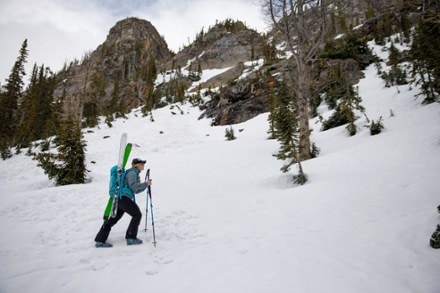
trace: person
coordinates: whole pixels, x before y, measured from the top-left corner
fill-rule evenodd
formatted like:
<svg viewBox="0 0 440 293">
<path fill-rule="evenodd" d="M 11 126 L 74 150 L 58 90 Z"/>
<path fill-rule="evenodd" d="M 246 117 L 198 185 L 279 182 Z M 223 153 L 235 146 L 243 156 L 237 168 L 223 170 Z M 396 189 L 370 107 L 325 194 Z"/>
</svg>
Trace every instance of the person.
<svg viewBox="0 0 440 293">
<path fill-rule="evenodd" d="M 121 193 L 121 197 L 118 201 L 118 207 L 116 217 L 110 217 L 104 222 L 95 238 L 95 247 L 112 247 L 112 244 L 108 243 L 107 239 L 113 226 L 118 222 L 125 213 L 129 214 L 132 218 L 127 229 L 125 237 L 126 239 L 127 245 L 133 245 L 142 244 L 142 240 L 137 238 L 138 228 L 141 221 L 142 214 L 138 206 L 135 201 L 135 194 L 142 192 L 151 184 L 151 178 L 142 183 L 139 175 L 144 169 L 145 162 L 147 161 L 136 158 L 132 160 L 132 168 L 128 169 L 126 172 L 125 178 Z"/>
</svg>

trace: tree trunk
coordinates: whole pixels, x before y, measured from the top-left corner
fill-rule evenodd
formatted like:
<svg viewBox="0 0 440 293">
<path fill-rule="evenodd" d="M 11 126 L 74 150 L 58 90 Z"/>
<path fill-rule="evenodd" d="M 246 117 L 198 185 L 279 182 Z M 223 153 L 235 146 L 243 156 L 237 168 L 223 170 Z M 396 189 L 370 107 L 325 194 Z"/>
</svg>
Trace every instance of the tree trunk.
<svg viewBox="0 0 440 293">
<path fill-rule="evenodd" d="M 300 134 L 299 141 L 299 155 L 301 160 L 306 160 L 311 158 L 311 144 L 310 139 L 309 116 L 309 108 L 310 92 L 309 85 L 307 79 L 307 70 L 304 70 L 302 73 L 298 72 L 298 91 L 297 95 L 298 111 L 298 117 Z"/>
</svg>

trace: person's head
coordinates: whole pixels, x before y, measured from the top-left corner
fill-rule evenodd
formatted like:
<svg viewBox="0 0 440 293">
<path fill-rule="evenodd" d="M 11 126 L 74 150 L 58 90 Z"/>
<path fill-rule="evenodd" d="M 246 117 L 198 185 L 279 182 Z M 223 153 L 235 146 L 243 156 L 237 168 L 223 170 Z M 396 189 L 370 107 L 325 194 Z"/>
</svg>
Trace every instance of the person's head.
<svg viewBox="0 0 440 293">
<path fill-rule="evenodd" d="M 132 166 L 133 168 L 137 168 L 141 170 L 143 169 L 146 162 L 146 160 L 138 159 L 140 158 L 136 158 L 132 160 Z"/>
</svg>

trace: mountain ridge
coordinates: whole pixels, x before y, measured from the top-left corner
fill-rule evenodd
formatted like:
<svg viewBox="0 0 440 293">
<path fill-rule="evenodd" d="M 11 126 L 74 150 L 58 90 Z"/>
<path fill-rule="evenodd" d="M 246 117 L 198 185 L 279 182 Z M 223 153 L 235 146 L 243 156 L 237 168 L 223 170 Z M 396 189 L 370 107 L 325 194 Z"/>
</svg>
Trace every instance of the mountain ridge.
<svg viewBox="0 0 440 293">
<path fill-rule="evenodd" d="M 275 76 L 279 76 L 289 69 L 286 61 L 290 56 L 278 38 L 275 29 L 263 34 L 249 28 L 241 21 L 228 19 L 217 23 L 205 32 L 203 28 L 196 36 L 194 41 L 176 53 L 170 51 L 167 44 L 150 21 L 132 17 L 118 21 L 110 30 L 106 40 L 92 52 L 84 57 L 81 64 L 73 64 L 59 74 L 60 81 L 55 91 L 55 96 L 80 97 L 84 107 L 95 110 L 86 112 L 92 116 L 105 115 L 110 122 L 116 112 L 117 117 L 123 116 L 131 109 L 142 106 L 144 115 L 153 109 L 173 102 L 194 99 L 200 103 L 205 100 L 200 106 L 207 110 L 204 116 L 213 118 L 213 123 L 238 123 L 268 110 L 270 91 Z M 319 92 L 334 69 L 341 66 L 350 83 L 355 83 L 362 75 L 358 60 L 337 58 L 316 64 L 314 75 Z M 344 26 L 352 28 L 366 18 L 361 12 L 366 10 L 372 14 L 395 9 L 402 1 L 398 0 L 384 4 L 374 0 L 367 5 L 362 1 L 355 1 L 344 8 Z M 228 73 L 224 73 L 202 83 L 197 83 L 202 77 L 204 70 L 231 68 Z M 333 34 L 341 33 L 338 24 L 333 23 Z M 245 65 L 251 62 L 258 64 L 258 60 L 264 60 L 263 66 Z M 371 22 L 368 27 L 358 29 L 371 33 Z M 375 23 L 381 18 L 377 16 Z M 250 107 L 242 107 L 245 103 Z"/>
</svg>

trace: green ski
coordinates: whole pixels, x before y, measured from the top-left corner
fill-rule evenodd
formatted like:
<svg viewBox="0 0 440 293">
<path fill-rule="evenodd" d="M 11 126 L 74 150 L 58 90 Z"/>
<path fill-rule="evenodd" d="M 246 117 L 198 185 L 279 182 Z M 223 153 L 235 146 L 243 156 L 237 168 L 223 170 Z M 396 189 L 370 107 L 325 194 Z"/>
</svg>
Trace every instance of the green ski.
<svg viewBox="0 0 440 293">
<path fill-rule="evenodd" d="M 132 149 L 132 145 L 131 143 L 127 143 L 126 147 L 125 148 L 123 160 L 122 165 L 122 169 L 126 169 L 125 168 Z"/>
<path fill-rule="evenodd" d="M 107 203 L 103 217 L 106 221 L 111 215 L 112 217 L 116 216 L 117 208 L 117 204 L 119 193 L 119 186 L 123 184 L 120 181 L 123 172 L 125 172 L 125 167 L 128 161 L 131 151 L 132 147 L 131 143 L 126 144 L 127 138 L 126 132 L 124 133 L 121 138 L 119 155 L 118 160 L 118 165 L 112 168 L 111 173 L 113 169 L 117 168 L 117 178 L 116 183 L 117 187 L 114 191 L 110 191 L 110 196 Z M 110 190 L 112 183 L 112 179 L 110 182 Z"/>
</svg>

